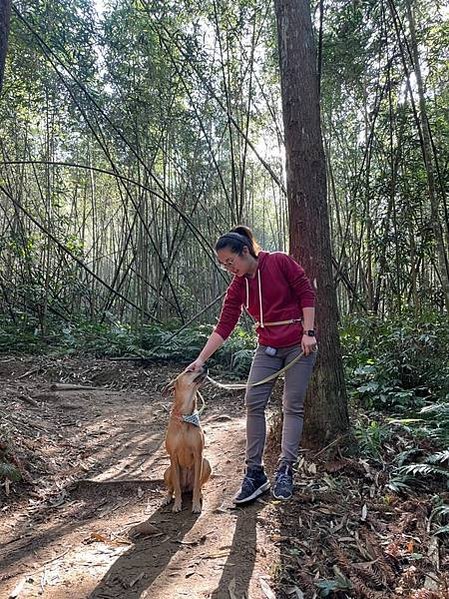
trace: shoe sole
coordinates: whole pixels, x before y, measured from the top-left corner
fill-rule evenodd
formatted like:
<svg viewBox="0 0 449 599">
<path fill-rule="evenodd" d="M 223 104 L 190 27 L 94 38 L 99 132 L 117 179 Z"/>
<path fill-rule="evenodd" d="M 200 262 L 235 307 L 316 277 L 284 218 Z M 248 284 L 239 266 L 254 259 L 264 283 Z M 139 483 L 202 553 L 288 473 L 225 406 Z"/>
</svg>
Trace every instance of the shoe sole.
<svg viewBox="0 0 449 599">
<path fill-rule="evenodd" d="M 235 505 L 239 505 L 250 502 L 251 501 L 255 499 L 270 488 L 270 482 L 268 481 L 265 483 L 253 492 L 253 494 L 246 498 L 241 500 L 238 500 L 234 499 L 233 502 Z"/>
<path fill-rule="evenodd" d="M 287 497 L 281 496 L 277 496 L 273 489 L 272 494 L 272 495 L 275 499 L 280 500 L 286 501 L 291 499 L 293 495 L 294 494 L 292 494 Z"/>
</svg>

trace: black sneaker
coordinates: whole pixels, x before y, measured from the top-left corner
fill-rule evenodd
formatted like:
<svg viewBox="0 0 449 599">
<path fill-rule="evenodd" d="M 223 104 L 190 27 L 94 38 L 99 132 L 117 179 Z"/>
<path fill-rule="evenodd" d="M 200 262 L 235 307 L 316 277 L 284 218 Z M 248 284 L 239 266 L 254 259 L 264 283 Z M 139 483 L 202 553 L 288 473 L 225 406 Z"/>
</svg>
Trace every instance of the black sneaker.
<svg viewBox="0 0 449 599">
<path fill-rule="evenodd" d="M 281 463 L 278 468 L 275 474 L 275 479 L 274 486 L 272 490 L 273 497 L 277 499 L 283 500 L 287 500 L 291 498 L 293 493 L 293 473 L 292 466 L 288 463 Z"/>
<path fill-rule="evenodd" d="M 264 492 L 270 488 L 270 484 L 264 472 L 263 468 L 258 468 L 254 467 L 252 468 L 248 468 L 242 483 L 240 490 L 233 500 L 236 505 L 247 503 L 255 499 Z"/>
</svg>

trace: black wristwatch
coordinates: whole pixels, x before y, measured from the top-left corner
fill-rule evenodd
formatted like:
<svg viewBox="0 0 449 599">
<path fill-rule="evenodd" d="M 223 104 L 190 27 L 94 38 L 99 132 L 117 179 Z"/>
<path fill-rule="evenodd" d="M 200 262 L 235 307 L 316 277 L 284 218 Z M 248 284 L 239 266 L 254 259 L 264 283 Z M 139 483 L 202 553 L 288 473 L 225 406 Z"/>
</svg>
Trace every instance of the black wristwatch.
<svg viewBox="0 0 449 599">
<path fill-rule="evenodd" d="M 310 329 L 308 330 L 304 330 L 303 334 L 310 337 L 315 337 L 315 331 L 314 329 Z"/>
</svg>

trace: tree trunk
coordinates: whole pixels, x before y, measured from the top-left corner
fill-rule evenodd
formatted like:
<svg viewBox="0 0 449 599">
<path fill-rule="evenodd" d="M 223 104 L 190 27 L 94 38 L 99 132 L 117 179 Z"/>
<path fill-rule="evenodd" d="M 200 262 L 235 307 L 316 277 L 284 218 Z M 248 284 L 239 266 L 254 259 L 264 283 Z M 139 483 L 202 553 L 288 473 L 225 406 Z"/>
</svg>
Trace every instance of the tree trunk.
<svg viewBox="0 0 449 599">
<path fill-rule="evenodd" d="M 11 7 L 11 0 L 0 0 L 0 92 L 1 94 L 3 81 L 5 65 L 7 50 L 9 30 Z"/>
<path fill-rule="evenodd" d="M 326 195 L 326 178 L 325 161 L 321 134 L 319 96 L 315 46 L 313 37 L 310 6 L 308 0 L 275 0 L 278 35 L 286 157 L 287 189 L 290 223 L 290 252 L 303 266 L 317 290 L 316 320 L 319 331 L 319 357 L 306 400 L 303 446 L 318 448 L 349 432 L 347 401 L 337 324 L 338 316 L 335 286 L 333 282 L 328 210 Z"/>
</svg>

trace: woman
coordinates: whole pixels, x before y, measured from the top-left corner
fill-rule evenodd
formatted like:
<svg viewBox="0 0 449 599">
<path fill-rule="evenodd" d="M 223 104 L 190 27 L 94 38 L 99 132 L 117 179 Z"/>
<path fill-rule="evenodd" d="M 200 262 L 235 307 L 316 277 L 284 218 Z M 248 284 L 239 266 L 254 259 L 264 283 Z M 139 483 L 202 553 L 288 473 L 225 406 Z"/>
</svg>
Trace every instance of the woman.
<svg viewBox="0 0 449 599">
<path fill-rule="evenodd" d="M 293 491 L 293 465 L 296 460 L 303 427 L 304 398 L 316 357 L 316 342 L 314 329 L 315 293 L 301 266 L 285 253 L 260 251 L 249 228 L 240 225 L 218 239 L 215 249 L 220 265 L 234 275 L 226 294 L 218 324 L 197 358 L 186 370 L 196 370 L 201 368 L 209 357 L 221 347 L 236 325 L 243 307 L 256 319 L 256 326 L 259 342 L 251 367 L 245 399 L 247 412 L 246 433 L 246 471 L 241 488 L 234 499 L 234 503 L 243 504 L 253 500 L 270 487 L 262 462 L 266 433 L 265 410 L 275 380 L 251 388 L 251 384 L 265 379 L 291 362 L 303 351 L 303 356 L 285 372 L 283 411 L 282 449 L 272 491 L 275 499 L 290 499 Z"/>
</svg>

